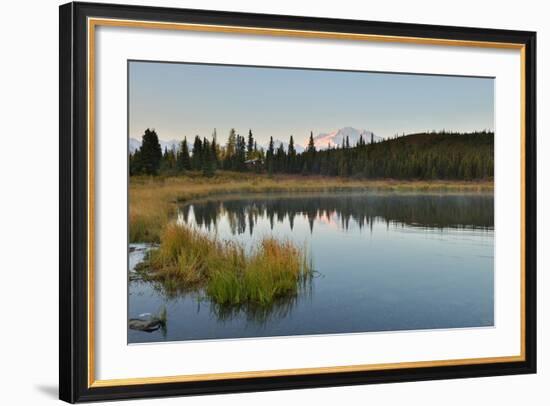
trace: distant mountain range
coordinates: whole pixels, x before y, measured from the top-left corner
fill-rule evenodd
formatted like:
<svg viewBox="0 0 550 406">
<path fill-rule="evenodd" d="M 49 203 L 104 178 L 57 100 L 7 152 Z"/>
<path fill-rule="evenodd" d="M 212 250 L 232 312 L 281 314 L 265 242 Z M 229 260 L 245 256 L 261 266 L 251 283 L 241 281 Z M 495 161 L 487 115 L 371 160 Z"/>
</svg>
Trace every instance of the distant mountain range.
<svg viewBox="0 0 550 406">
<path fill-rule="evenodd" d="M 321 133 L 314 137 L 314 142 L 317 149 L 326 149 L 329 145 L 333 147 L 342 146 L 348 136 L 349 142 L 352 147 L 358 143 L 361 135 L 366 144 L 371 143 L 371 139 L 376 143 L 384 138 L 373 134 L 373 132 L 363 129 L 359 129 L 352 127 L 344 127 L 329 133 Z M 168 141 L 159 140 L 162 151 L 166 150 L 177 150 L 181 141 L 173 139 Z M 141 141 L 135 138 L 129 138 L 129 153 L 134 153 L 141 145 Z M 273 141 L 275 149 L 282 143 L 286 152 L 288 149 L 288 142 L 277 139 Z M 299 144 L 295 143 L 295 148 L 297 153 L 304 153 L 305 147 Z M 188 142 L 189 150 L 192 151 L 192 143 Z M 261 146 L 267 151 L 268 144 Z"/>
<path fill-rule="evenodd" d="M 383 139 L 382 137 L 375 135 L 372 131 L 368 131 L 364 129 L 358 129 L 351 127 L 344 127 L 329 133 L 322 133 L 314 137 L 315 146 L 319 149 L 326 149 L 329 145 L 333 147 L 338 146 L 342 146 L 346 140 L 346 137 L 349 137 L 349 144 L 353 147 L 359 142 L 361 135 L 366 144 L 371 143 L 371 140 L 377 142 Z"/>
</svg>

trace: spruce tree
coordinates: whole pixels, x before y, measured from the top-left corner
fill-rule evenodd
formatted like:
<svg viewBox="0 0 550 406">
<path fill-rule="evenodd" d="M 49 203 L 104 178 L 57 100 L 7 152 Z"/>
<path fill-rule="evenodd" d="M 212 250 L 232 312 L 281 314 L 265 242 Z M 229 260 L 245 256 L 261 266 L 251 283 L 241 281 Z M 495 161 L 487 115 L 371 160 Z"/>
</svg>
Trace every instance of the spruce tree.
<svg viewBox="0 0 550 406">
<path fill-rule="evenodd" d="M 275 171 L 280 172 L 284 172 L 286 169 L 286 154 L 284 148 L 282 141 L 276 151 L 275 158 Z"/>
<path fill-rule="evenodd" d="M 212 157 L 212 159 L 216 168 L 219 166 L 219 146 L 217 142 L 217 133 L 215 128 L 212 135 L 211 149 Z"/>
<path fill-rule="evenodd" d="M 230 169 L 228 170 L 234 169 L 235 163 L 234 164 L 235 159 L 237 140 L 236 132 L 234 128 L 232 128 L 229 133 L 228 139 L 226 144 L 224 158 L 224 169 Z"/>
<path fill-rule="evenodd" d="M 251 159 L 254 158 L 254 146 L 255 144 L 253 136 L 251 129 L 250 129 L 248 134 L 247 153 L 247 159 Z"/>
<path fill-rule="evenodd" d="M 169 173 L 173 173 L 174 169 L 176 169 L 176 157 L 173 149 L 168 149 L 166 146 L 161 160 L 160 171 L 162 172 Z"/>
<path fill-rule="evenodd" d="M 133 176 L 138 175 L 143 173 L 143 169 L 141 159 L 141 154 L 139 149 L 132 154 L 130 154 L 129 159 L 129 168 L 130 176 Z"/>
<path fill-rule="evenodd" d="M 305 161 L 302 168 L 302 174 L 310 174 L 314 172 L 315 160 L 316 150 L 313 137 L 313 133 L 311 130 L 307 149 L 306 154 Z"/>
<path fill-rule="evenodd" d="M 241 135 L 237 135 L 237 144 L 236 151 L 234 168 L 233 169 L 240 171 L 242 171 L 246 169 L 245 165 L 246 155 L 246 143 L 245 138 L 240 136 Z"/>
<path fill-rule="evenodd" d="M 191 169 L 191 164 L 187 140 L 186 136 L 182 142 L 180 142 L 178 153 L 177 156 L 177 167 L 179 171 L 183 171 Z"/>
<path fill-rule="evenodd" d="M 313 133 L 311 130 L 310 135 L 309 141 L 308 143 L 307 152 L 314 153 L 315 153 L 315 145 L 313 137 Z"/>
<path fill-rule="evenodd" d="M 271 135 L 270 138 L 268 149 L 266 155 L 266 164 L 268 173 L 270 176 L 273 172 L 274 147 L 274 143 L 273 138 Z"/>
<path fill-rule="evenodd" d="M 291 135 L 289 140 L 288 153 L 287 151 L 288 157 L 287 172 L 292 173 L 295 171 L 296 159 L 296 149 L 295 149 L 293 136 Z"/>
<path fill-rule="evenodd" d="M 193 153 L 191 163 L 192 161 L 192 168 L 195 170 L 201 170 L 202 168 L 202 161 L 203 157 L 201 156 L 203 155 L 202 150 L 202 142 L 199 136 L 197 135 L 196 134 L 193 146 Z"/>
<path fill-rule="evenodd" d="M 202 171 L 204 176 L 209 177 L 214 176 L 215 172 L 215 164 L 214 160 L 215 158 L 211 146 L 210 142 L 204 137 L 202 144 Z"/>
<path fill-rule="evenodd" d="M 148 175 L 157 175 L 159 171 L 162 157 L 162 150 L 155 130 L 151 130 L 147 128 L 142 138 L 142 143 L 140 149 L 140 160 L 141 172 Z"/>
</svg>

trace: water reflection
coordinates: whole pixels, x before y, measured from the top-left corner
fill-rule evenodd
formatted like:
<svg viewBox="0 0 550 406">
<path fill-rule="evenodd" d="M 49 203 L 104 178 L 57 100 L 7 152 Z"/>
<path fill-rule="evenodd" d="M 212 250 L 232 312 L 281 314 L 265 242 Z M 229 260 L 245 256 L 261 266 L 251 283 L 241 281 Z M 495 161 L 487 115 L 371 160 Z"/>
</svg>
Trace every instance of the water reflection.
<svg viewBox="0 0 550 406">
<path fill-rule="evenodd" d="M 209 199 L 182 206 L 179 213 L 179 221 L 193 224 L 210 231 L 216 228 L 221 217 L 227 218 L 232 235 L 248 233 L 252 235 L 260 219 L 268 219 L 272 231 L 276 222 L 282 224 L 287 222 L 292 232 L 296 216 L 306 216 L 312 234 L 316 222 L 335 224 L 345 230 L 349 229 L 350 225 L 355 225 L 362 229 L 366 227 L 372 228 L 374 222 L 383 221 L 387 224 L 438 229 L 451 228 L 492 230 L 494 226 L 494 204 L 492 194 L 421 194 L 367 193 L 339 194 L 314 195 L 300 194 L 270 196 L 266 195 L 251 195 L 220 200 Z"/>
<path fill-rule="evenodd" d="M 131 277 L 129 293 L 129 318 L 166 306 L 168 315 L 166 335 L 128 330 L 128 341 L 134 343 L 144 342 L 339 333 L 492 326 L 494 322 L 494 209 L 492 193 L 366 193 L 255 194 L 198 200 L 180 207 L 177 220 L 206 231 L 222 239 L 234 241 L 252 250 L 264 236 L 289 240 L 306 247 L 311 254 L 316 277 L 304 281 L 297 294 L 277 300 L 270 306 L 220 306 L 208 300 L 205 293 L 194 289 L 147 282 Z M 131 269 L 143 254 L 138 250 L 130 253 Z"/>
<path fill-rule="evenodd" d="M 288 316 L 299 301 L 306 301 L 312 297 L 313 287 L 312 283 L 314 278 L 323 277 L 319 272 L 315 272 L 299 281 L 298 291 L 295 294 L 278 297 L 268 305 L 260 305 L 248 302 L 237 305 L 233 304 L 229 305 L 217 303 L 209 300 L 203 290 L 198 290 L 193 286 L 185 286 L 181 284 L 171 284 L 170 282 L 146 281 L 140 278 L 138 273 L 131 269 L 130 279 L 133 291 L 145 290 L 152 292 L 168 301 L 177 301 L 181 298 L 185 298 L 190 299 L 196 303 L 195 313 L 198 315 L 203 311 L 203 306 L 207 308 L 211 316 L 215 319 L 221 322 L 229 321 L 235 318 L 242 317 L 248 322 L 259 325 L 263 325 L 269 321 L 275 319 L 280 319 Z M 163 326 L 165 332 L 168 326 Z M 165 333 L 162 337 L 166 337 Z"/>
</svg>

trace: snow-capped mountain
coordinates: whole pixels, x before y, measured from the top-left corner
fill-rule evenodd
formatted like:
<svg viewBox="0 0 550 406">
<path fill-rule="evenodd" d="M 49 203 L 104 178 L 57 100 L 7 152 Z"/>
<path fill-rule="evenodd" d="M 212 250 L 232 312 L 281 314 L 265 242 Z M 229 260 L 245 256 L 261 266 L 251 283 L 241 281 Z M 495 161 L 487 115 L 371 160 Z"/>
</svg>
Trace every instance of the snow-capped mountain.
<svg viewBox="0 0 550 406">
<path fill-rule="evenodd" d="M 329 145 L 333 146 L 342 146 L 346 139 L 346 137 L 349 137 L 349 144 L 353 147 L 358 143 L 361 135 L 366 144 L 371 143 L 371 140 L 375 142 L 382 140 L 383 138 L 374 134 L 370 131 L 363 129 L 358 129 L 351 127 L 343 127 L 343 128 L 327 133 L 321 133 L 314 137 L 314 142 L 317 149 L 326 149 Z"/>
<path fill-rule="evenodd" d="M 171 140 L 167 141 L 160 139 L 159 141 L 162 150 L 164 153 L 165 149 L 177 151 L 178 148 L 181 141 L 175 140 Z M 130 138 L 129 141 L 129 153 L 133 154 L 135 151 L 139 149 L 141 145 L 141 141 L 135 138 Z M 189 146 L 189 142 L 188 140 L 188 144 Z"/>
</svg>

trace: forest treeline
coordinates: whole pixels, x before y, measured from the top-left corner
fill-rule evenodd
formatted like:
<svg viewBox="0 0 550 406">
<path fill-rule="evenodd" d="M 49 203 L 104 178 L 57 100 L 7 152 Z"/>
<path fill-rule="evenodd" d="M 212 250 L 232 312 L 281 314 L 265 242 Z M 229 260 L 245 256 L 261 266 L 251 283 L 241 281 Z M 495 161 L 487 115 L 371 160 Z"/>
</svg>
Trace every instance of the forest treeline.
<svg viewBox="0 0 550 406">
<path fill-rule="evenodd" d="M 162 150 L 155 130 L 147 129 L 143 135 L 141 147 L 130 156 L 130 175 L 156 175 L 160 174 L 175 175 L 190 171 L 202 171 L 205 176 L 213 176 L 217 170 L 246 171 L 273 174 L 294 174 L 336 176 L 360 178 L 428 179 L 470 180 L 491 179 L 494 173 L 494 133 L 485 131 L 466 133 L 458 133 L 442 131 L 404 135 L 371 143 L 361 137 L 355 145 L 350 145 L 349 137 L 345 139 L 342 145 L 320 150 L 316 148 L 312 132 L 305 152 L 297 153 L 293 137 L 290 136 L 287 149 L 281 144 L 275 145 L 272 136 L 266 149 L 259 147 L 250 129 L 247 137 L 240 136 L 232 129 L 225 143 L 219 144 L 215 130 L 210 139 L 195 136 L 191 150 L 185 138 L 176 150 Z"/>
</svg>

